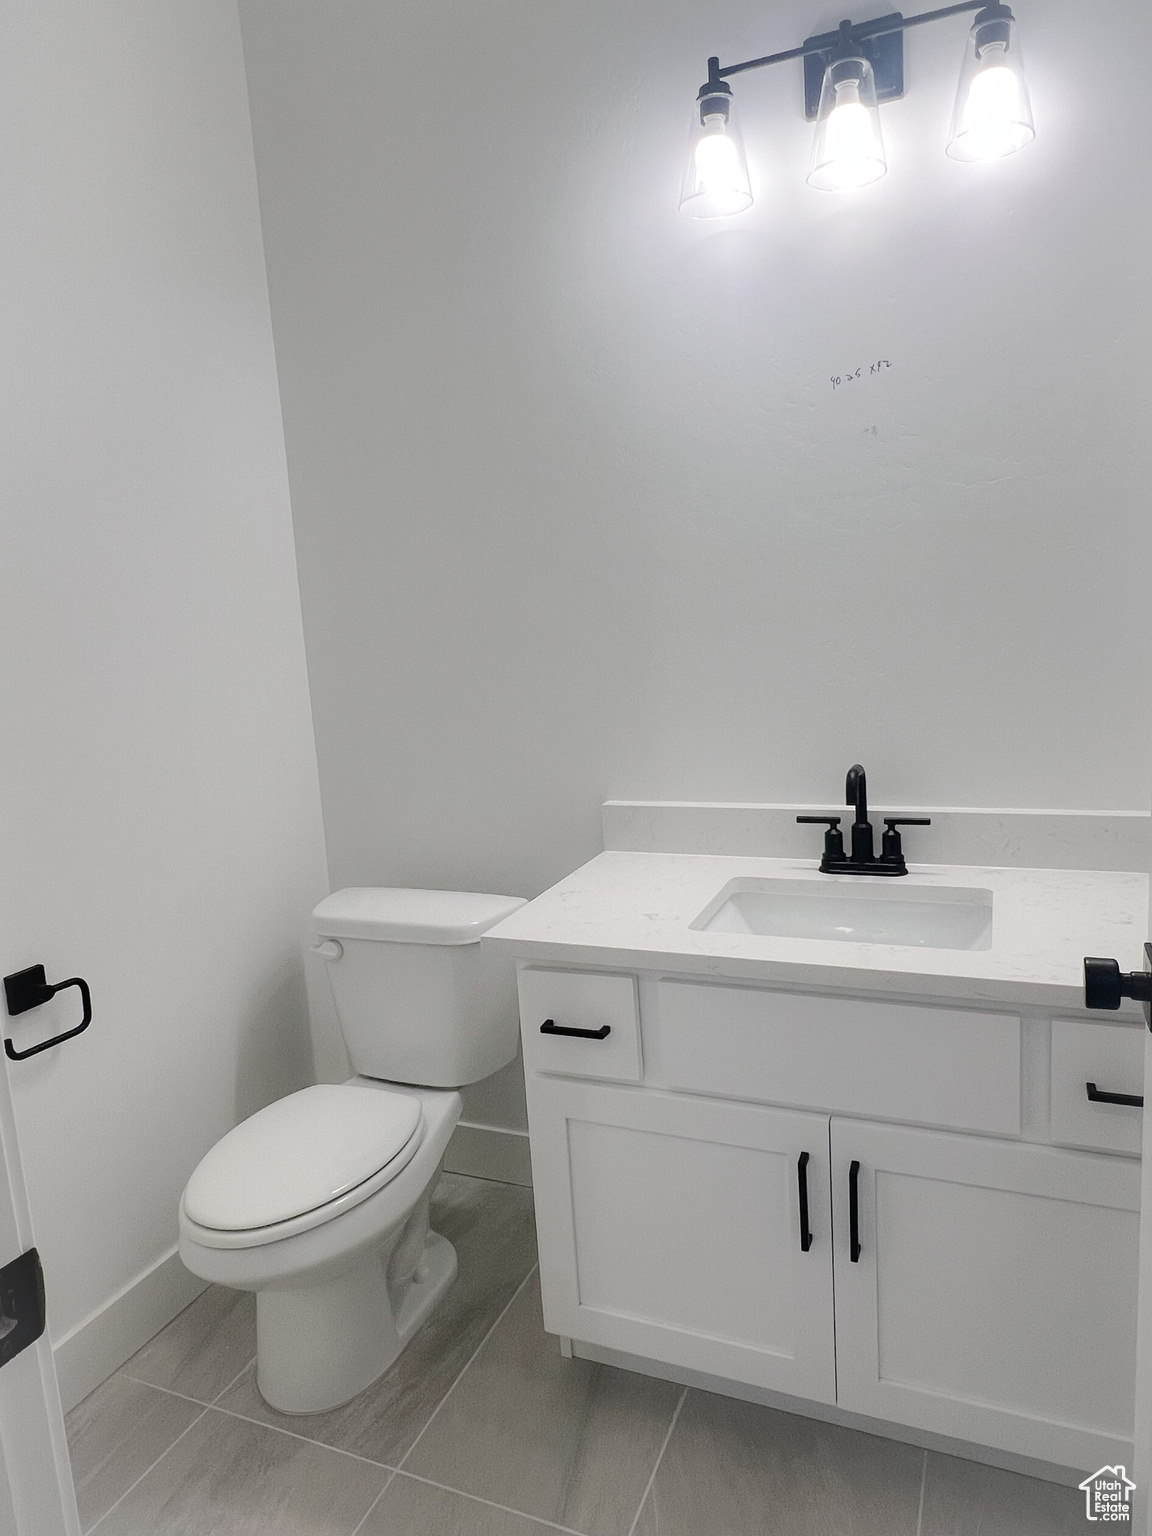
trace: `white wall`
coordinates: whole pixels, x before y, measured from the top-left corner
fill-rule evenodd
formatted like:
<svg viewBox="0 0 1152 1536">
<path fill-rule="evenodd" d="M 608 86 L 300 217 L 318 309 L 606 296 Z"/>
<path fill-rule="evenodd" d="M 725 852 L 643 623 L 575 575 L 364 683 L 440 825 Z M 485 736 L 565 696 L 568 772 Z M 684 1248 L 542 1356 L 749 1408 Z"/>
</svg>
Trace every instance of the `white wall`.
<svg viewBox="0 0 1152 1536">
<path fill-rule="evenodd" d="M 0 314 L 0 491 L 4 544 L 0 945 L 4 973 L 42 960 L 51 980 L 79 973 L 91 982 L 95 1019 L 86 1035 L 10 1070 L 66 1395 L 92 1384 L 190 1294 L 173 1250 L 179 1190 L 202 1152 L 239 1117 L 308 1080 L 311 1064 L 298 944 L 305 913 L 327 887 L 284 456 L 238 22 L 234 0 L 114 0 L 95 7 L 68 0 L 9 5 L 0 24 Z M 26 1045 L 74 1014 L 75 992 L 7 1027 Z"/>
<path fill-rule="evenodd" d="M 1116 61 L 1152 45 L 1152 11 L 1140 0 L 1085 9 L 1073 0 L 1022 0 L 1018 8 L 1040 136 L 1026 152 L 991 168 L 956 165 L 942 154 L 967 24 L 959 17 L 907 36 L 907 98 L 884 109 L 891 174 L 873 190 L 843 201 L 805 188 L 811 130 L 801 117 L 798 63 L 736 82 L 760 200 L 745 219 L 709 228 L 675 210 L 690 108 L 709 52 L 729 61 L 793 45 L 841 18 L 824 0 L 662 0 L 381 6 L 373 0 L 241 0 L 333 884 L 381 881 L 535 893 L 595 851 L 604 797 L 792 801 L 837 799 L 848 764 L 863 759 L 880 802 L 1145 810 L 1151 744 L 1146 698 L 1150 354 L 1145 177 L 1150 121 L 1141 92 L 1124 86 Z M 829 378 L 863 365 L 866 377 L 834 392 Z"/>
</svg>

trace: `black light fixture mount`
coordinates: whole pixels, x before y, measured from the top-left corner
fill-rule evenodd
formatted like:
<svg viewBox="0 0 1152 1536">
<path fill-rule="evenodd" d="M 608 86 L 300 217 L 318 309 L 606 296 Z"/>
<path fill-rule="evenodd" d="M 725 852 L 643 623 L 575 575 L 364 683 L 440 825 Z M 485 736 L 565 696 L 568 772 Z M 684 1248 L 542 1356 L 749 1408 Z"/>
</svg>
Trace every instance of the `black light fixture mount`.
<svg viewBox="0 0 1152 1536">
<path fill-rule="evenodd" d="M 903 34 L 907 29 L 963 13 L 982 12 L 976 19 L 977 24 L 1014 21 L 1010 7 L 1000 4 L 986 4 L 984 0 L 964 0 L 960 3 L 905 18 L 899 11 L 858 24 L 845 19 L 836 31 L 807 38 L 800 47 L 721 67 L 718 57 L 708 59 L 710 84 L 736 74 L 800 58 L 804 58 L 805 86 L 805 115 L 810 121 L 816 118 L 823 75 L 829 63 L 846 54 L 866 56 L 876 73 L 877 98 L 885 101 L 903 96 Z"/>
<path fill-rule="evenodd" d="M 854 29 L 850 21 L 842 22 L 838 31 L 806 38 L 803 47 L 805 107 L 805 117 L 812 122 L 817 116 L 824 77 L 828 65 L 840 58 L 863 56 L 872 65 L 877 101 L 899 99 L 904 93 L 904 68 L 903 27 L 907 24 L 899 12 L 863 24 L 863 28 L 885 28 L 881 31 Z"/>
</svg>

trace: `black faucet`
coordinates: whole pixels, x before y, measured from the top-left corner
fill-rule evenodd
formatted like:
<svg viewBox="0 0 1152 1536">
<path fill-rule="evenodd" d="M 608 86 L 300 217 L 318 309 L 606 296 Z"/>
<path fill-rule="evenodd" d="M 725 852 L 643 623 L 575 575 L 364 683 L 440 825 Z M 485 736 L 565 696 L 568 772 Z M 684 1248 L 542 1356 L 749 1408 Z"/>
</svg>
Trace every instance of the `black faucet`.
<svg viewBox="0 0 1152 1536">
<path fill-rule="evenodd" d="M 798 823 L 827 824 L 823 857 L 819 867 L 825 873 L 893 876 L 906 875 L 908 871 L 902 849 L 898 827 L 908 825 L 930 825 L 930 819 L 918 817 L 883 817 L 885 827 L 880 858 L 875 856 L 872 826 L 868 819 L 866 775 L 863 766 L 855 764 L 847 772 L 845 802 L 856 809 L 851 831 L 851 853 L 846 857 L 843 835 L 839 829 L 841 818 L 824 816 L 797 816 Z"/>
</svg>

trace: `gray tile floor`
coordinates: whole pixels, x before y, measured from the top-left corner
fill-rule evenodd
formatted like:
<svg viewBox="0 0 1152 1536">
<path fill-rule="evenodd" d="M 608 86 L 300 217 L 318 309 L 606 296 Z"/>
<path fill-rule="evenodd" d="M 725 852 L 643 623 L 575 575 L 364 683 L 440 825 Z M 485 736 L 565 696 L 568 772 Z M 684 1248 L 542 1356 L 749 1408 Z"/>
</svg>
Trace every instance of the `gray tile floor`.
<svg viewBox="0 0 1152 1536">
<path fill-rule="evenodd" d="M 304 1418 L 280 1416 L 261 1401 L 253 1381 L 254 1309 L 251 1297 L 212 1287 L 69 1415 L 68 1427 L 83 1527 L 102 1536 L 541 1536 L 558 1529 L 582 1536 L 1068 1536 L 1089 1530 L 1078 1493 L 791 1415 L 578 1360 L 565 1360 L 541 1327 L 530 1190 L 446 1174 L 437 1189 L 433 1224 L 457 1245 L 459 1279 L 427 1326 L 382 1381 L 342 1410 Z"/>
</svg>

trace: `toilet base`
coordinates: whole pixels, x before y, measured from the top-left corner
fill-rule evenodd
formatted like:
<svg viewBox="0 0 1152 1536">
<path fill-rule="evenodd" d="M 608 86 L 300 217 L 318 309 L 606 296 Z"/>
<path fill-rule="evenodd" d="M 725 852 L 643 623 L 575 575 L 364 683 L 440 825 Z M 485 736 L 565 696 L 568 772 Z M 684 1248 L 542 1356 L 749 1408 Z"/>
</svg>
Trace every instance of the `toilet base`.
<svg viewBox="0 0 1152 1536">
<path fill-rule="evenodd" d="M 429 1230 L 420 1262 L 396 1310 L 387 1284 L 387 1252 L 373 1251 L 336 1276 L 306 1287 L 257 1291 L 257 1385 L 263 1399 L 278 1412 L 293 1415 L 316 1413 L 340 1406 L 371 1386 L 394 1362 L 456 1277 L 457 1257 L 451 1242 Z"/>
</svg>

